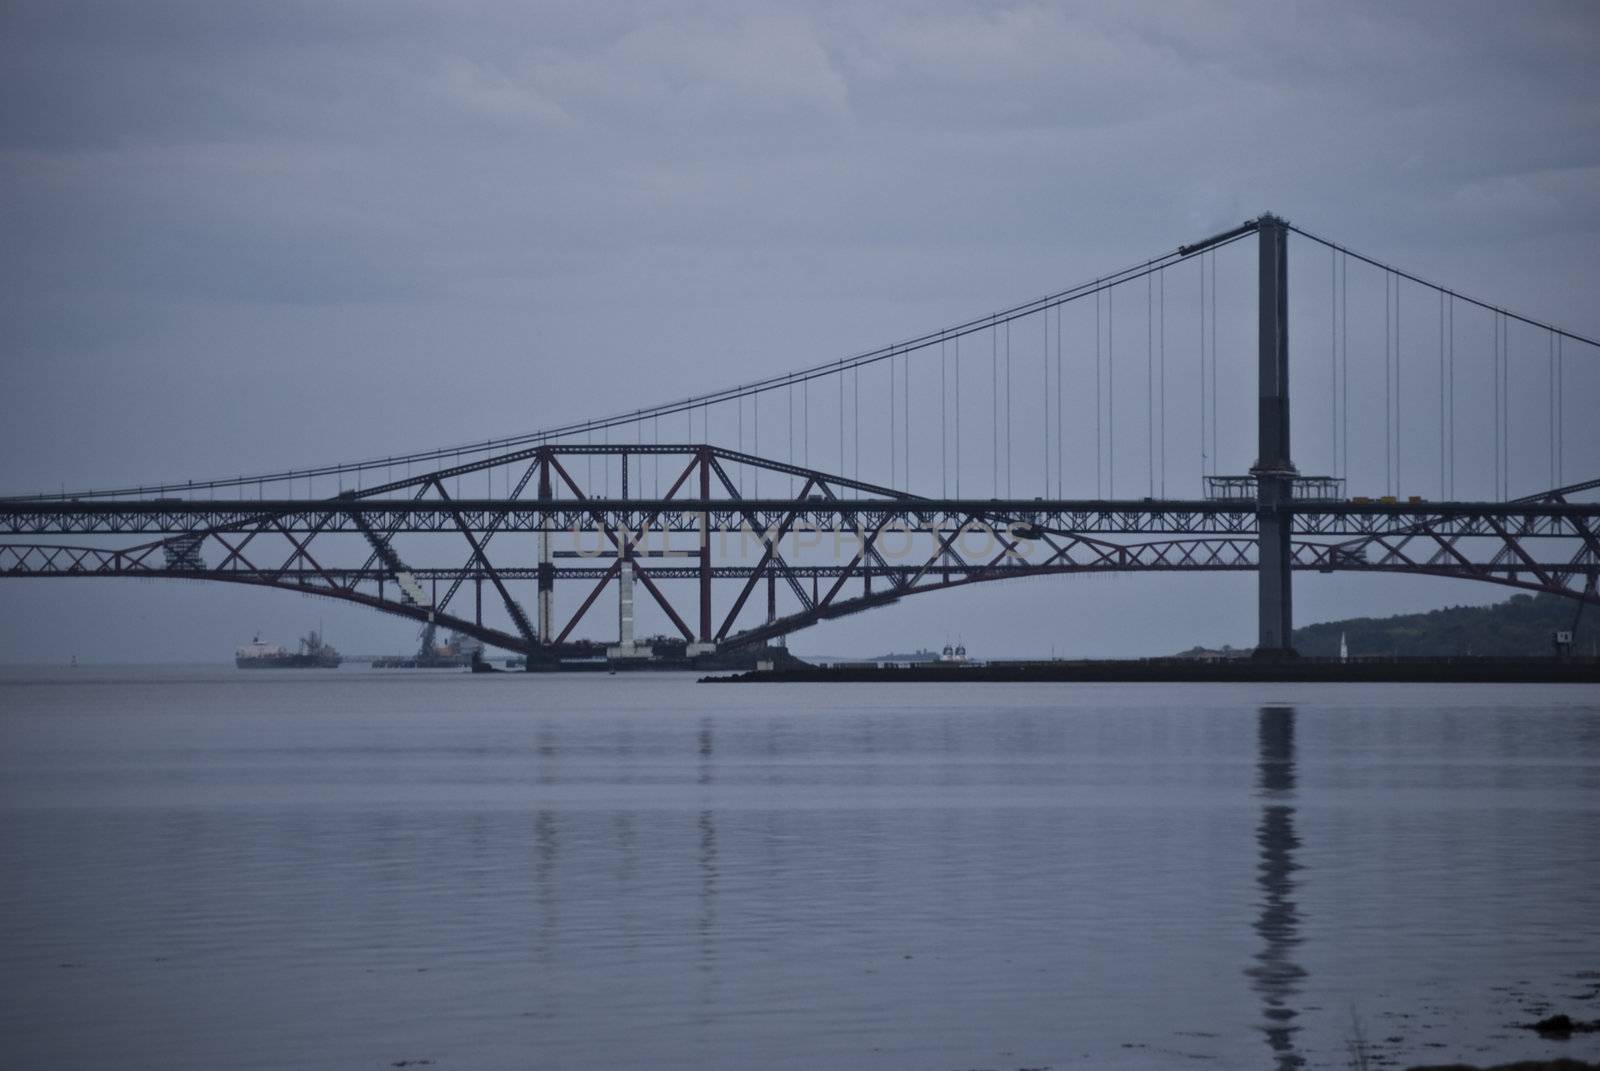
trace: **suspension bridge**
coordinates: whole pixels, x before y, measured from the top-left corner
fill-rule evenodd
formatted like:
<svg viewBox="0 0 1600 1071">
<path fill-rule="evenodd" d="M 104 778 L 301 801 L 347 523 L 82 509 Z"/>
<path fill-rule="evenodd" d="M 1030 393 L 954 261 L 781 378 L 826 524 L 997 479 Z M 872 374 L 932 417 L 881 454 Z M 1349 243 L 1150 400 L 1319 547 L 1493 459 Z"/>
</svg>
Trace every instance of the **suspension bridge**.
<svg viewBox="0 0 1600 1071">
<path fill-rule="evenodd" d="M 600 644 L 609 659 L 704 658 L 769 642 L 819 622 L 963 585 L 1064 574 L 1246 570 L 1258 576 L 1258 657 L 1291 658 L 1293 573 L 1408 573 L 1473 580 L 1600 603 L 1599 452 L 1589 418 L 1599 397 L 1595 340 L 1452 290 L 1266 215 L 1220 234 L 1053 294 L 886 347 L 711 393 L 509 438 L 295 471 L 0 498 L 0 577 L 165 577 L 270 587 L 351 603 L 463 633 L 527 658 L 530 669 L 555 664 L 614 599 L 616 631 Z M 1297 372 L 1298 444 L 1326 467 L 1304 473 L 1292 454 L 1290 370 Z M 641 637 L 635 610 L 645 599 L 676 636 Z M 1290 295 L 1291 250 L 1308 285 Z M 1568 480 L 1568 450 L 1584 469 Z"/>
</svg>

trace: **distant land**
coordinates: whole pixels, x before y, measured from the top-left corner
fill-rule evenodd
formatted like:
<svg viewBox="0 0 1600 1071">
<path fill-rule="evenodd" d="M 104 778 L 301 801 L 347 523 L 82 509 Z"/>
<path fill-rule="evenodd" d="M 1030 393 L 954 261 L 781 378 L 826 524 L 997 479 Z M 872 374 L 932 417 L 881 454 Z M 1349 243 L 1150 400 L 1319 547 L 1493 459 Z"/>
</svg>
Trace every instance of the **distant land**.
<svg viewBox="0 0 1600 1071">
<path fill-rule="evenodd" d="M 1561 596 L 1517 594 L 1504 602 L 1487 606 L 1455 606 L 1428 612 L 1378 618 L 1364 617 L 1308 625 L 1293 631 L 1293 646 L 1302 656 L 1338 657 L 1341 634 L 1345 637 L 1351 657 L 1396 656 L 1541 656 L 1553 654 L 1552 632 L 1572 628 L 1579 604 Z M 1573 654 L 1589 655 L 1600 651 L 1600 608 L 1587 607 L 1574 634 Z M 1224 657 L 1248 654 L 1249 648 L 1224 647 L 1220 649 L 1191 648 L 1179 657 Z"/>
</svg>

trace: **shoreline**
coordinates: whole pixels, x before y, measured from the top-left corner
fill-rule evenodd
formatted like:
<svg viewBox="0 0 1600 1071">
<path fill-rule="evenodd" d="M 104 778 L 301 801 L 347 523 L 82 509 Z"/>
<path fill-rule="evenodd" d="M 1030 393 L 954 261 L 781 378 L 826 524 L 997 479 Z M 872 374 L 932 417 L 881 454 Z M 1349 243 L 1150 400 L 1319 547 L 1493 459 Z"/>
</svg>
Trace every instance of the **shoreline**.
<svg viewBox="0 0 1600 1071">
<path fill-rule="evenodd" d="M 760 669 L 737 674 L 701 677 L 703 683 L 831 682 L 836 683 L 975 682 L 998 683 L 1038 682 L 1311 683 L 1549 683 L 1600 684 L 1600 658 L 1490 658 L 1329 660 L 1315 659 L 1202 661 L 1193 659 L 1160 658 L 1132 660 L 1074 660 L 971 663 L 843 664 Z"/>
</svg>

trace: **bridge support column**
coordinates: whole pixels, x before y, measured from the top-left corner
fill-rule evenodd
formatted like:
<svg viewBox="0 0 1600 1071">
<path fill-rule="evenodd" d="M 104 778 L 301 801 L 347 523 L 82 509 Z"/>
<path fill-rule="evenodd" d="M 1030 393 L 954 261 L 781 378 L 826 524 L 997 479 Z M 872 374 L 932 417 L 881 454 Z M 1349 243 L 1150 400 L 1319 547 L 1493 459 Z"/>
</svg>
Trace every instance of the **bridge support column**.
<svg viewBox="0 0 1600 1071">
<path fill-rule="evenodd" d="M 709 513 L 702 512 L 700 516 L 700 537 L 698 571 L 699 589 L 699 624 L 698 641 L 702 644 L 712 643 L 712 627 L 710 537 Z M 708 451 L 701 451 L 699 462 L 699 493 L 703 501 L 710 499 L 710 457 Z"/>
<path fill-rule="evenodd" d="M 553 643 L 555 634 L 553 628 L 553 587 L 554 573 L 550 534 L 546 519 L 539 534 L 539 558 L 537 576 L 537 631 L 539 643 L 547 646 Z M 538 496 L 541 503 L 547 503 L 552 497 L 549 459 L 547 455 L 539 461 Z"/>
<path fill-rule="evenodd" d="M 766 622 L 769 626 L 777 620 L 776 597 L 776 571 L 770 562 L 766 568 L 767 591 L 767 607 Z M 785 639 L 780 635 L 773 641 L 778 646 L 785 646 Z M 778 545 L 774 543 L 774 548 Z"/>
<path fill-rule="evenodd" d="M 698 578 L 699 614 L 697 640 L 687 645 L 685 655 L 692 657 L 715 652 L 716 646 L 712 636 L 712 584 L 709 513 L 703 511 L 699 516 Z M 698 451 L 699 491 L 702 500 L 710 500 L 711 457 L 708 449 Z"/>
<path fill-rule="evenodd" d="M 619 554 L 623 555 L 618 574 L 619 596 L 619 643 L 606 649 L 607 658 L 613 660 L 648 660 L 654 657 L 653 648 L 647 644 L 640 644 L 635 640 L 634 599 L 635 566 L 631 558 L 631 552 L 625 539 L 619 549 Z"/>
<path fill-rule="evenodd" d="M 634 602 L 633 565 L 630 560 L 624 560 L 620 566 L 618 578 L 619 588 L 619 644 L 627 649 L 634 645 Z"/>
<path fill-rule="evenodd" d="M 1251 470 L 1257 481 L 1258 546 L 1258 641 L 1255 658 L 1276 659 L 1296 657 L 1292 645 L 1292 595 L 1291 576 L 1292 488 L 1296 471 L 1290 456 L 1287 245 L 1286 221 L 1267 214 L 1258 221 L 1259 279 L 1258 457 Z"/>
</svg>

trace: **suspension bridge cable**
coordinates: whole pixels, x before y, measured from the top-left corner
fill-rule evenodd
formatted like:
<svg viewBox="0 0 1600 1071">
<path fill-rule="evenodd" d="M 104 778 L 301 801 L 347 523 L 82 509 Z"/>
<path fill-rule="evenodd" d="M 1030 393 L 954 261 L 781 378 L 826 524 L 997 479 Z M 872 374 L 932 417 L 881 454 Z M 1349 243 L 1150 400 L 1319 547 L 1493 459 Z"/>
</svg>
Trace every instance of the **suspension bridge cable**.
<svg viewBox="0 0 1600 1071">
<path fill-rule="evenodd" d="M 1564 469 L 1564 341 L 1558 336 L 1556 340 L 1557 356 L 1557 406 L 1556 410 L 1557 428 L 1557 486 L 1565 486 Z"/>
<path fill-rule="evenodd" d="M 1288 223 L 1288 230 L 1316 243 L 1339 250 L 1343 254 L 1417 284 L 1429 288 L 1442 291 L 1451 297 L 1491 312 L 1534 327 L 1551 331 L 1562 337 L 1600 349 L 1600 340 L 1579 334 L 1536 319 L 1518 314 L 1502 307 L 1470 296 L 1399 269 Z"/>
<path fill-rule="evenodd" d="M 1402 387 L 1401 314 L 1401 290 L 1402 280 L 1396 275 L 1395 280 L 1395 327 L 1394 364 L 1395 382 L 1394 386 L 1395 414 L 1394 432 L 1395 438 L 1395 449 L 1394 492 L 1398 497 L 1402 492 L 1402 469 L 1403 461 L 1402 436 L 1404 424 L 1401 396 Z"/>
<path fill-rule="evenodd" d="M 1337 289 L 1337 252 L 1330 250 L 1330 456 L 1330 474 L 1338 476 L 1338 354 L 1337 329 L 1338 322 Z"/>
<path fill-rule="evenodd" d="M 8 497 L 15 499 L 51 499 L 65 496 L 85 498 L 152 494 L 170 491 L 189 493 L 255 484 L 264 495 L 264 482 L 287 482 L 384 467 L 402 461 L 409 464 L 452 459 L 459 455 L 493 455 L 531 446 L 557 444 L 592 431 L 635 424 L 652 416 L 673 414 L 704 405 L 756 396 L 795 382 L 841 373 L 848 368 L 881 362 L 897 355 L 926 349 L 943 336 L 957 337 L 994 327 L 1045 308 L 1088 298 L 1113 285 L 1133 281 L 1161 267 L 1243 240 L 1255 232 L 1248 224 L 1208 244 L 1179 249 L 1089 280 L 1070 288 L 899 343 L 800 370 L 653 406 L 520 434 L 384 457 L 272 472 L 197 481 L 190 480 L 117 488 L 106 488 Z"/>
<path fill-rule="evenodd" d="M 992 495 L 999 497 L 999 492 L 998 401 L 999 396 L 998 377 L 998 324 L 991 330 L 991 417 L 992 441 L 991 446 L 992 468 Z"/>
<path fill-rule="evenodd" d="M 948 404 L 947 399 L 947 356 L 945 343 L 941 342 L 940 354 L 940 452 L 941 496 L 948 496 L 948 473 L 946 441 Z"/>
<path fill-rule="evenodd" d="M 1114 288 L 1107 290 L 1107 492 L 1113 499 L 1116 493 L 1115 484 L 1115 426 L 1116 418 L 1114 386 Z"/>
<path fill-rule="evenodd" d="M 1446 498 L 1446 466 L 1445 453 L 1446 449 L 1445 414 L 1445 296 L 1440 293 L 1438 309 L 1438 332 L 1439 354 L 1438 365 L 1439 381 L 1439 457 L 1440 477 L 1439 494 L 1441 499 Z M 1551 485 L 1555 486 L 1553 479 Z"/>
<path fill-rule="evenodd" d="M 1044 497 L 1050 497 L 1051 491 L 1050 412 L 1051 414 L 1050 388 L 1049 310 L 1044 310 L 1042 316 L 1044 333 L 1043 338 L 1042 362 L 1043 378 L 1043 415 L 1041 423 L 1042 428 L 1043 448 Z"/>
</svg>

